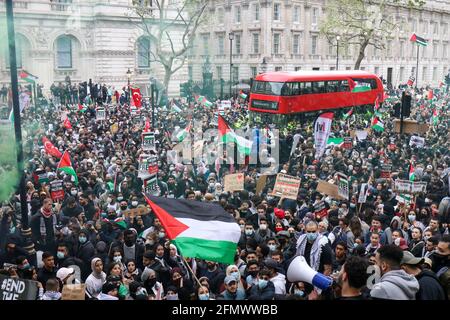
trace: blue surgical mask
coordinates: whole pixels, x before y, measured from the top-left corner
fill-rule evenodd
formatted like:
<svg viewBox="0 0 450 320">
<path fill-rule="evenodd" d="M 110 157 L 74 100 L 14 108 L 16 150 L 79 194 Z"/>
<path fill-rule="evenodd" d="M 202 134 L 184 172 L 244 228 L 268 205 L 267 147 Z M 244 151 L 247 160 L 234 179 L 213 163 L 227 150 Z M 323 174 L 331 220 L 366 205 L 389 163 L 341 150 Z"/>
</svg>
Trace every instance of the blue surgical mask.
<svg viewBox="0 0 450 320">
<path fill-rule="evenodd" d="M 304 292 L 303 290 L 295 289 L 294 292 L 295 295 L 302 297 L 304 296 Z"/>
<path fill-rule="evenodd" d="M 118 202 L 123 201 L 123 197 L 118 197 L 117 200 L 120 201 Z"/>
<path fill-rule="evenodd" d="M 83 244 L 84 243 L 88 240 L 87 239 L 86 237 L 79 236 L 79 242 Z"/>
<path fill-rule="evenodd" d="M 269 244 L 268 246 L 271 251 L 275 251 L 276 249 L 276 245 L 274 244 Z"/>
<path fill-rule="evenodd" d="M 21 269 L 24 270 L 29 270 L 31 267 L 30 263 L 27 263 L 23 265 Z"/>
<path fill-rule="evenodd" d="M 315 241 L 318 235 L 317 233 L 307 233 L 307 237 L 308 241 L 312 242 Z"/>
<path fill-rule="evenodd" d="M 206 294 L 199 294 L 199 300 L 204 300 L 202 301 L 209 300 L 209 295 L 208 293 Z"/>
<path fill-rule="evenodd" d="M 17 228 L 13 226 L 13 227 L 10 228 L 10 233 L 14 233 L 16 229 Z"/>
<path fill-rule="evenodd" d="M 260 289 L 263 289 L 267 286 L 268 282 L 267 280 L 261 279 L 258 281 L 258 285 Z"/>
<path fill-rule="evenodd" d="M 159 232 L 159 236 L 158 234 L 159 238 L 164 238 L 165 237 L 165 233 L 163 232 Z"/>
<path fill-rule="evenodd" d="M 254 231 L 255 230 L 245 230 L 245 235 L 249 236 L 253 235 Z"/>
<path fill-rule="evenodd" d="M 65 255 L 64 252 L 62 252 L 58 251 L 57 254 L 57 258 L 60 259 L 64 259 Z"/>
<path fill-rule="evenodd" d="M 416 216 L 414 215 L 408 215 L 408 217 L 410 221 L 410 222 L 414 222 L 416 220 Z"/>
<path fill-rule="evenodd" d="M 231 271 L 230 276 L 232 276 L 237 280 L 239 280 L 240 277 L 239 272 L 232 272 Z"/>
<path fill-rule="evenodd" d="M 179 300 L 178 298 L 178 294 L 174 294 L 172 295 L 168 295 L 166 296 L 166 300 Z"/>
</svg>

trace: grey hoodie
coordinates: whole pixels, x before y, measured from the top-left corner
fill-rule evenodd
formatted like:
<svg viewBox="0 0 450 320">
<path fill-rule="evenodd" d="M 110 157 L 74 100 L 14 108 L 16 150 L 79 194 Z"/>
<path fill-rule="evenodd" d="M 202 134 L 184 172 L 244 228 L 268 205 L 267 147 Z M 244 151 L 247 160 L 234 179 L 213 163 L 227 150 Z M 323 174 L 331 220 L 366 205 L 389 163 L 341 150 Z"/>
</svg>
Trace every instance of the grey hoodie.
<svg viewBox="0 0 450 320">
<path fill-rule="evenodd" d="M 370 292 L 371 297 L 377 299 L 400 300 L 415 300 L 415 296 L 419 289 L 419 284 L 417 280 L 414 276 L 408 274 L 403 270 L 394 270 L 386 273 L 381 277 L 380 282 L 375 284 Z"/>
</svg>

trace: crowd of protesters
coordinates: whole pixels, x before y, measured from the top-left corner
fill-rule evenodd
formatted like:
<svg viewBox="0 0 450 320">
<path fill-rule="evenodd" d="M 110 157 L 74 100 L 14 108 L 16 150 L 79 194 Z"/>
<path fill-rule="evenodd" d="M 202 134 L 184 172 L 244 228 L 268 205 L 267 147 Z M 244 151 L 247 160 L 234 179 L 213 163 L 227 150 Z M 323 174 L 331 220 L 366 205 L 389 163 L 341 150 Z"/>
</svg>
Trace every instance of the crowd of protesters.
<svg viewBox="0 0 450 320">
<path fill-rule="evenodd" d="M 20 200 L 16 194 L 1 209 L 0 266 L 4 275 L 38 281 L 40 289 L 37 299 L 58 300 L 66 283 L 86 283 L 86 299 L 111 300 L 256 300 L 289 299 L 304 300 L 343 299 L 445 300 L 450 296 L 450 240 L 449 232 L 450 214 L 449 179 L 450 168 L 449 135 L 449 116 L 450 97 L 442 90 L 435 90 L 433 99 L 428 99 L 428 90 L 415 90 L 410 118 L 430 125 L 423 148 L 409 145 L 411 134 L 397 134 L 393 126 L 402 90 L 390 90 L 389 97 L 380 110 L 383 114 L 384 132 L 369 130 L 367 138 L 354 139 L 352 149 L 330 145 L 321 159 L 314 158 L 313 118 L 300 122 L 290 122 L 280 130 L 280 163 L 275 171 L 302 178 L 297 200 L 281 199 L 272 195 L 276 175 L 269 176 L 261 192 L 255 192 L 260 177 L 258 164 L 238 164 L 230 154 L 219 154 L 212 149 L 199 163 L 185 164 L 171 152 L 176 143 L 173 135 L 193 123 L 192 133 L 217 128 L 217 103 L 212 107 L 177 100 L 156 109 L 156 153 L 158 157 L 158 192 L 160 196 L 218 203 L 235 218 L 242 231 L 232 266 L 182 256 L 169 240 L 163 226 L 154 213 L 132 216 L 125 215 L 128 210 L 147 206 L 142 193 L 142 182 L 138 175 L 141 135 L 152 109 L 141 107 L 142 120 L 137 122 L 132 118 L 127 92 L 90 82 L 80 86 L 89 90 L 70 90 L 71 86 L 52 86 L 49 106 L 25 109 L 23 119 L 28 134 L 24 146 L 26 158 L 26 188 L 32 241 L 37 253 L 32 255 L 23 248 L 28 244 L 21 230 Z M 286 275 L 290 263 L 296 255 L 303 255 L 312 269 L 334 278 L 333 287 L 321 291 L 304 281 L 289 282 Z M 222 112 L 233 128 L 261 128 L 262 138 L 270 145 L 269 123 L 255 123 L 247 110 L 247 101 L 231 98 L 232 107 Z M 348 137 L 351 130 L 370 129 L 371 114 L 365 110 L 345 119 L 336 112 L 331 131 L 333 137 Z M 350 201 L 337 200 L 316 191 L 319 179 L 335 184 L 337 171 L 349 175 Z M 415 169 L 415 181 L 427 182 L 427 190 L 405 201 L 394 189 L 394 179 L 408 180 L 411 163 Z M 78 185 L 71 176 L 57 169 L 59 159 L 46 153 L 42 143 L 44 135 L 62 152 L 68 151 L 78 178 Z M 245 172 L 245 191 L 223 192 L 225 174 Z M 51 199 L 49 183 L 56 179 L 64 180 L 65 198 L 56 202 Z M 96 108 L 99 104 L 107 109 L 106 121 L 96 121 Z M 324 200 L 327 211 L 325 215 L 316 216 L 313 205 Z M 369 183 L 365 203 L 357 203 L 362 183 Z M 391 178 L 380 178 L 383 164 L 392 164 Z M 49 181 L 40 183 L 34 172 L 45 170 Z M 439 120 L 433 123 L 433 108 L 439 108 Z M 371 282 L 369 273 L 370 267 L 380 276 Z M 72 129 L 62 123 L 69 118 Z M 88 106 L 87 110 L 78 107 L 78 102 Z"/>
</svg>

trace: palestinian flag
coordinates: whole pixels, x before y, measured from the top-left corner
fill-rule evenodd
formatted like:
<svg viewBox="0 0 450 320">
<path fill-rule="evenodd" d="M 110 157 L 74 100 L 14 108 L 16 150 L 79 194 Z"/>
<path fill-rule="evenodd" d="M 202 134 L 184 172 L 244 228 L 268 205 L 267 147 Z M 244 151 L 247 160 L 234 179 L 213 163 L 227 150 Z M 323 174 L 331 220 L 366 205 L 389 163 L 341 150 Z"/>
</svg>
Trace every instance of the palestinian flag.
<svg viewBox="0 0 450 320">
<path fill-rule="evenodd" d="M 191 127 L 191 123 L 189 123 L 187 127 L 183 130 L 182 130 L 178 133 L 177 133 L 176 137 L 179 142 L 182 142 L 185 138 L 190 132 Z"/>
<path fill-rule="evenodd" d="M 204 105 L 204 106 L 209 107 L 213 106 L 213 103 L 207 100 L 206 97 L 202 96 L 198 96 L 196 99 L 197 103 Z"/>
<path fill-rule="evenodd" d="M 119 228 L 124 229 L 122 230 L 126 230 L 128 227 L 128 226 L 126 222 L 123 217 L 118 217 L 120 218 L 117 218 L 112 222 L 119 226 Z"/>
<path fill-rule="evenodd" d="M 186 257 L 202 259 L 228 264 L 233 264 L 237 245 L 241 235 L 241 231 L 234 218 L 221 207 L 220 205 L 183 199 L 172 199 L 153 196 L 146 194 L 145 197 L 152 210 L 159 219 L 169 239 L 175 244 L 182 256 Z"/>
<path fill-rule="evenodd" d="M 384 125 L 382 121 L 376 116 L 375 116 L 372 121 L 372 128 L 377 131 L 381 131 L 380 132 L 384 131 Z"/>
<path fill-rule="evenodd" d="M 342 146 L 344 142 L 344 138 L 328 138 L 327 142 L 327 146 L 336 146 L 340 147 Z"/>
<path fill-rule="evenodd" d="M 417 44 L 422 46 L 426 46 L 428 45 L 428 41 L 425 39 L 416 35 L 414 32 L 410 39 L 410 41 L 417 43 Z"/>
<path fill-rule="evenodd" d="M 344 113 L 343 119 L 346 120 L 353 114 L 353 108 L 351 109 L 345 114 Z"/>
<path fill-rule="evenodd" d="M 415 179 L 415 169 L 412 163 L 410 163 L 409 174 L 409 179 L 410 181 L 414 181 Z"/>
<path fill-rule="evenodd" d="M 242 153 L 246 155 L 250 155 L 252 147 L 253 141 L 244 138 L 237 135 L 230 127 L 227 123 L 225 119 L 220 115 L 218 115 L 218 124 L 219 138 L 219 142 L 226 143 L 230 143 L 232 142 L 237 144 L 237 147 L 240 153 Z"/>
<path fill-rule="evenodd" d="M 72 125 L 69 119 L 67 118 L 66 118 L 63 123 L 64 127 L 67 129 L 72 129 Z"/>
<path fill-rule="evenodd" d="M 30 83 L 35 84 L 35 83 L 38 78 L 38 77 L 31 74 L 24 70 L 23 70 L 19 73 L 19 77 L 23 80 Z"/>
<path fill-rule="evenodd" d="M 438 112 L 436 108 L 435 110 L 434 108 L 432 118 L 432 123 L 433 125 L 437 125 L 437 124 L 439 120 Z"/>
<path fill-rule="evenodd" d="M 401 194 L 400 192 L 400 194 L 396 196 L 396 200 L 400 203 L 402 203 L 406 205 L 409 205 L 412 201 L 412 195 L 406 194 Z"/>
<path fill-rule="evenodd" d="M 174 101 L 172 107 L 172 108 L 175 112 L 180 113 L 182 111 L 181 108 L 177 105 L 176 101 Z"/>
<path fill-rule="evenodd" d="M 349 79 L 349 85 L 351 92 L 355 93 L 362 92 L 366 92 L 371 90 L 370 84 L 362 82 L 362 83 L 357 82 L 353 81 L 355 80 Z"/>
<path fill-rule="evenodd" d="M 85 113 L 87 110 L 88 109 L 86 105 L 79 104 L 78 107 L 78 112 Z"/>
<path fill-rule="evenodd" d="M 75 171 L 72 165 L 69 154 L 67 151 L 65 151 L 58 165 L 57 170 L 61 170 L 65 172 L 65 173 L 74 177 L 75 183 L 77 186 L 78 184 L 78 179 Z"/>
<path fill-rule="evenodd" d="M 241 89 L 239 94 L 240 98 L 241 98 L 245 100 L 247 98 L 247 94 L 245 94 Z"/>
</svg>

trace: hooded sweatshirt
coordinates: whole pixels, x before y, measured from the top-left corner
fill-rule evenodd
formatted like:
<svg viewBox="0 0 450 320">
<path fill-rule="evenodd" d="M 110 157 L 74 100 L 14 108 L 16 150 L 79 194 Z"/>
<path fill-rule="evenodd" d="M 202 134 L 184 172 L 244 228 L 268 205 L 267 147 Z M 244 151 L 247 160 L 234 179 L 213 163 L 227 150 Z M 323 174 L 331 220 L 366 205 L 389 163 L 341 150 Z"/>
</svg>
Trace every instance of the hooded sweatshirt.
<svg viewBox="0 0 450 320">
<path fill-rule="evenodd" d="M 388 272 L 383 275 L 378 283 L 374 285 L 370 293 L 371 297 L 376 299 L 399 300 L 415 300 L 415 296 L 419 289 L 419 284 L 417 280 L 414 276 L 408 274 L 403 270 L 393 270 Z"/>
</svg>

